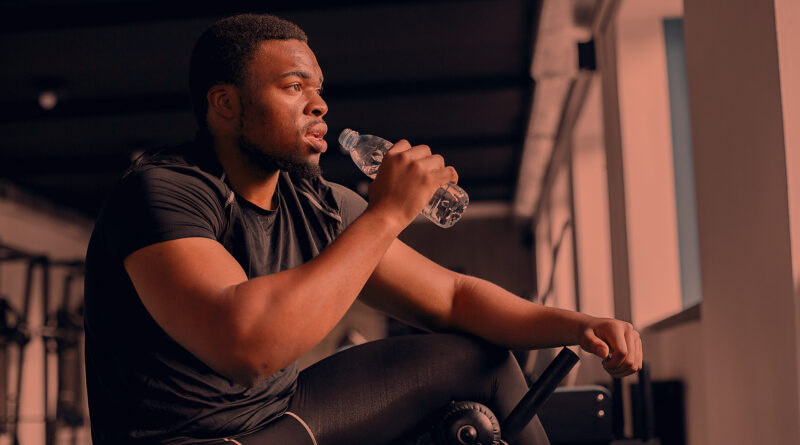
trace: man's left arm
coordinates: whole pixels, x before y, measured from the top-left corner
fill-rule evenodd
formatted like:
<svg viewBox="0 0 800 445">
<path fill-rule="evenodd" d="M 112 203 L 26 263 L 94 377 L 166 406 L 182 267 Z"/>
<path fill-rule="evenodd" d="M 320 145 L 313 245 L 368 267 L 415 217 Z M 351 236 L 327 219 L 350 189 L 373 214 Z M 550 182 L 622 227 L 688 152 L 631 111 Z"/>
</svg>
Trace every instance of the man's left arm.
<svg viewBox="0 0 800 445">
<path fill-rule="evenodd" d="M 603 365 L 613 377 L 621 377 L 641 370 L 642 350 L 640 336 L 629 323 L 612 319 L 598 318 L 572 311 L 542 306 L 521 298 L 487 281 L 448 270 L 429 260 L 400 241 L 395 240 L 373 273 L 361 297 L 363 301 L 375 308 L 415 326 L 437 331 L 464 331 L 509 348 L 530 349 L 575 345 L 602 358 L 610 357 Z"/>
</svg>

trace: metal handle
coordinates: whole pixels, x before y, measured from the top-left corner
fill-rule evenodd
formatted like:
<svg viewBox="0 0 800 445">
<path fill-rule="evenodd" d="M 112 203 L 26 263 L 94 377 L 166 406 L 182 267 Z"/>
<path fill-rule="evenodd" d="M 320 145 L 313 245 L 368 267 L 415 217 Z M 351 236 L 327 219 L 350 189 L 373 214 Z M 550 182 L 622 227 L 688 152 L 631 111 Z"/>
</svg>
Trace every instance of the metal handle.
<svg viewBox="0 0 800 445">
<path fill-rule="evenodd" d="M 577 355 L 565 347 L 550 364 L 504 421 L 501 428 L 503 438 L 506 442 L 513 443 L 516 437 L 530 422 L 544 403 L 555 390 L 558 385 L 572 369 L 579 359 Z"/>
</svg>

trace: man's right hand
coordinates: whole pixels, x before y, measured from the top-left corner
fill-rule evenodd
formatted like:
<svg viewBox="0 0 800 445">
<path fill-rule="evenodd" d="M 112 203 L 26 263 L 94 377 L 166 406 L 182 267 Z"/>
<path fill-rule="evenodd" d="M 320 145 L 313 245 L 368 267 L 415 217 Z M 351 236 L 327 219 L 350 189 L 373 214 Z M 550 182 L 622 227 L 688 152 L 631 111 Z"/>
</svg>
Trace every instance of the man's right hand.
<svg viewBox="0 0 800 445">
<path fill-rule="evenodd" d="M 437 189 L 448 182 L 458 183 L 458 175 L 453 167 L 445 166 L 443 157 L 437 154 L 431 154 L 430 148 L 425 145 L 411 146 L 407 140 L 400 140 L 388 151 L 384 157 L 374 182 L 369 189 L 369 210 L 383 212 L 391 221 L 396 222 L 399 230 L 407 226 L 420 212 L 429 201 Z"/>
</svg>

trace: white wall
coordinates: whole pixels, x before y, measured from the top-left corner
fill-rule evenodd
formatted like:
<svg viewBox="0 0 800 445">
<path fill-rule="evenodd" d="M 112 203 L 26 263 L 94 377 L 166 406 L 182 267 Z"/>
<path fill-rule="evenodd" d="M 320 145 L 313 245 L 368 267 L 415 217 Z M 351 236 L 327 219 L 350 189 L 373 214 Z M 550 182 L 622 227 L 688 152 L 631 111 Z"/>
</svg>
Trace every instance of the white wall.
<svg viewBox="0 0 800 445">
<path fill-rule="evenodd" d="M 695 169 L 703 298 L 700 330 L 704 345 L 701 366 L 705 366 L 705 387 L 707 443 L 714 445 L 737 443 L 800 443 L 798 397 L 798 355 L 796 287 L 793 277 L 786 159 L 795 149 L 786 145 L 785 127 L 796 125 L 790 118 L 794 105 L 783 115 L 782 92 L 796 91 L 797 77 L 781 77 L 778 41 L 797 39 L 797 30 L 776 29 L 775 1 L 730 0 L 725 2 L 706 0 L 685 1 L 684 19 Z"/>
</svg>

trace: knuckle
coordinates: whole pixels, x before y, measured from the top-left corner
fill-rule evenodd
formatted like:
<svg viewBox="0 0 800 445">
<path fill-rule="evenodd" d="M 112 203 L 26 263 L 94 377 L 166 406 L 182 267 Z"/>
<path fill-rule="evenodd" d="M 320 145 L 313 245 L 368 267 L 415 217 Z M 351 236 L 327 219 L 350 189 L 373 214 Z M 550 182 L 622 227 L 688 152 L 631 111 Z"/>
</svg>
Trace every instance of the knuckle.
<svg viewBox="0 0 800 445">
<path fill-rule="evenodd" d="M 632 333 L 634 330 L 632 324 L 628 323 L 629 322 L 625 322 L 621 325 L 622 331 L 623 333 L 627 335 Z"/>
<path fill-rule="evenodd" d="M 384 162 L 387 160 L 398 157 L 403 152 L 399 152 L 394 148 L 398 146 L 397 145 L 396 143 L 392 148 L 385 152 L 384 155 Z"/>
</svg>

